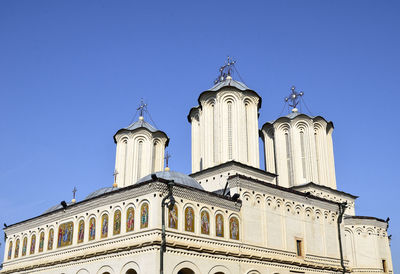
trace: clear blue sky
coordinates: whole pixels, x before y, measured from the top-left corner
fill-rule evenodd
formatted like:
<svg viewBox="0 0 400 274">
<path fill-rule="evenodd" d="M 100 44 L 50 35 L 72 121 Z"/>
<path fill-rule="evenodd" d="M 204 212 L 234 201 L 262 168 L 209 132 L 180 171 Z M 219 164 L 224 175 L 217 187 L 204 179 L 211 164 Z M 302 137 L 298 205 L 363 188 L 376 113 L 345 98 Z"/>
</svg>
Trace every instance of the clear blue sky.
<svg viewBox="0 0 400 274">
<path fill-rule="evenodd" d="M 358 215 L 391 218 L 389 234 L 393 234 L 392 255 L 394 262 L 400 255 L 400 215 L 397 201 L 399 194 L 399 127 L 400 1 L 394 1 L 180 1 L 22 1 L 2 0 L 0 5 L 0 224 L 10 224 L 38 215 L 61 200 L 71 200 L 73 186 L 78 188 L 78 201 L 99 187 L 112 186 L 115 154 L 115 147 L 112 136 L 120 128 L 129 125 L 142 96 L 149 105 L 149 109 L 158 127 L 166 132 L 171 140 L 168 150 L 173 156 L 170 161 L 172 169 L 190 174 L 190 126 L 186 119 L 189 109 L 197 104 L 197 95 L 210 87 L 227 55 L 233 56 L 237 61 L 237 67 L 246 84 L 263 96 L 259 125 L 278 117 L 282 110 L 284 98 L 293 84 L 305 92 L 305 100 L 313 115 L 321 115 L 335 123 L 334 146 L 338 189 L 358 196 L 356 211 Z M 2 259 L 4 248 L 2 244 L 0 254 Z M 400 264 L 395 262 L 395 269 L 399 270 Z"/>
</svg>

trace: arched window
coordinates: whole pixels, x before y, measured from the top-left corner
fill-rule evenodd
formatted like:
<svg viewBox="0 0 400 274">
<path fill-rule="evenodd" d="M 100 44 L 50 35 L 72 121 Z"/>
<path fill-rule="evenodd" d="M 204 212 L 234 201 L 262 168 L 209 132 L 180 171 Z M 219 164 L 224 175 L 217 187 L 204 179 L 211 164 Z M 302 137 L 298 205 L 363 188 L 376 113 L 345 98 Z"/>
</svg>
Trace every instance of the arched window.
<svg viewBox="0 0 400 274">
<path fill-rule="evenodd" d="M 47 250 L 48 248 L 48 250 L 52 250 L 53 249 L 54 235 L 54 230 L 52 227 L 49 231 L 48 244 Z"/>
<path fill-rule="evenodd" d="M 109 226 L 108 214 L 103 214 L 101 220 L 101 238 L 105 238 L 108 237 L 108 224 Z"/>
<path fill-rule="evenodd" d="M 129 232 L 134 230 L 134 209 L 133 207 L 129 207 L 126 214 L 126 231 Z"/>
<path fill-rule="evenodd" d="M 20 243 L 20 239 L 17 239 L 15 247 L 14 256 L 14 258 L 18 258 L 19 252 Z"/>
<path fill-rule="evenodd" d="M 142 228 L 146 228 L 148 227 L 149 215 L 149 207 L 148 203 L 143 203 L 141 207 L 141 214 L 140 227 Z"/>
<path fill-rule="evenodd" d="M 224 237 L 224 220 L 222 214 L 217 214 L 215 218 L 216 234 L 217 237 Z"/>
<path fill-rule="evenodd" d="M 39 252 L 43 252 L 44 248 L 44 243 L 45 233 L 43 231 L 40 233 L 39 246 Z"/>
<path fill-rule="evenodd" d="M 246 153 L 247 161 L 249 161 L 249 149 L 250 151 L 249 143 L 249 139 L 250 123 L 250 119 L 249 121 L 250 115 L 250 109 L 249 104 L 247 101 L 245 104 L 245 124 L 246 130 L 245 128 L 246 138 L 246 147 L 247 155 Z"/>
<path fill-rule="evenodd" d="M 79 222 L 78 229 L 78 241 L 76 242 L 81 243 L 85 240 L 84 239 L 85 224 L 84 220 L 80 220 Z"/>
<path fill-rule="evenodd" d="M 288 176 L 288 180 L 289 186 L 292 186 L 293 184 L 293 172 L 292 165 L 291 152 L 290 137 L 288 132 L 286 132 L 285 135 L 286 153 L 287 162 Z"/>
<path fill-rule="evenodd" d="M 120 234 L 121 230 L 121 212 L 120 210 L 116 210 L 114 213 L 113 228 L 113 235 L 117 235 Z"/>
<path fill-rule="evenodd" d="M 27 247 L 27 237 L 24 237 L 23 241 L 22 252 L 22 256 L 25 256 L 26 255 Z"/>
<path fill-rule="evenodd" d="M 209 213 L 205 210 L 203 210 L 200 215 L 201 221 L 201 233 L 209 235 L 210 231 L 210 222 Z"/>
<path fill-rule="evenodd" d="M 28 254 L 34 254 L 35 250 L 36 242 L 36 235 L 32 235 L 31 240 L 30 249 L 30 253 Z"/>
<path fill-rule="evenodd" d="M 141 139 L 138 143 L 138 160 L 137 164 L 138 162 L 137 171 L 137 177 L 139 180 L 142 176 L 141 166 L 142 158 L 143 145 L 143 141 Z"/>
<path fill-rule="evenodd" d="M 11 240 L 9 243 L 8 255 L 7 256 L 8 260 L 10 260 L 12 255 L 13 242 Z"/>
<path fill-rule="evenodd" d="M 95 239 L 96 229 L 96 221 L 95 217 L 92 217 L 89 222 L 89 240 L 93 240 Z"/>
<path fill-rule="evenodd" d="M 132 269 L 128 269 L 125 274 L 137 274 L 137 272 L 136 271 Z"/>
<path fill-rule="evenodd" d="M 234 240 L 239 240 L 239 222 L 237 218 L 235 217 L 231 217 L 229 222 L 230 224 L 230 238 Z"/>
<path fill-rule="evenodd" d="M 302 170 L 303 174 L 303 178 L 306 178 L 306 164 L 305 147 L 305 143 L 304 130 L 300 131 L 300 136 L 301 152 Z"/>
<path fill-rule="evenodd" d="M 168 211 L 168 227 L 171 228 L 177 229 L 178 227 L 178 210 L 176 205 L 174 205 L 173 209 Z"/>
<path fill-rule="evenodd" d="M 187 207 L 185 210 L 185 231 L 194 232 L 194 226 L 195 218 L 194 211 L 192 207 Z"/>
<path fill-rule="evenodd" d="M 228 143 L 228 158 L 230 161 L 233 157 L 232 148 L 232 125 L 233 121 L 232 116 L 232 102 L 230 101 L 227 102 L 228 118 L 228 127 L 227 131 Z"/>
<path fill-rule="evenodd" d="M 188 268 L 184 268 L 180 270 L 179 269 L 178 274 L 194 274 L 196 273 L 192 270 Z"/>
</svg>

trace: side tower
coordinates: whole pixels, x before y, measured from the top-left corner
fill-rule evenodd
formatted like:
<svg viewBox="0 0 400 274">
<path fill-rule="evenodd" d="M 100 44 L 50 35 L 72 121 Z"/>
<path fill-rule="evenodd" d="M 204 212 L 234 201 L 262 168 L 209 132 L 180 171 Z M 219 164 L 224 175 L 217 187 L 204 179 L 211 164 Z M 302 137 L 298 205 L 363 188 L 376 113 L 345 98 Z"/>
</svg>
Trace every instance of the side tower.
<svg viewBox="0 0 400 274">
<path fill-rule="evenodd" d="M 125 128 L 118 130 L 114 136 L 114 141 L 117 145 L 116 150 L 116 160 L 115 165 L 116 183 L 120 188 L 134 184 L 139 179 L 151 173 L 161 171 L 163 170 L 164 158 L 164 152 L 169 142 L 169 138 L 164 132 L 157 129 L 145 121 L 141 113 L 139 120 Z M 143 108 L 143 103 L 141 108 Z"/>
<path fill-rule="evenodd" d="M 266 171 L 278 174 L 278 184 L 285 187 L 293 187 L 311 182 L 331 188 L 336 190 L 336 184 L 333 149 L 332 139 L 333 123 L 325 120 L 323 117 L 319 116 L 314 117 L 299 113 L 296 107 L 296 99 L 303 93 L 297 93 L 292 86 L 292 93 L 288 100 L 293 100 L 292 107 L 292 113 L 286 116 L 278 118 L 277 120 L 265 123 L 260 132 L 264 144 L 265 164 Z"/>
<path fill-rule="evenodd" d="M 200 171 L 232 160 L 243 163 L 247 165 L 259 168 L 258 111 L 261 106 L 261 97 L 254 91 L 250 89 L 243 83 L 233 80 L 231 74 L 232 67 L 234 63 L 228 59 L 228 63 L 220 69 L 221 75 L 215 82 L 215 86 L 208 90 L 201 93 L 198 99 L 199 105 L 191 109 L 188 115 L 188 120 L 191 124 L 192 132 L 192 173 Z"/>
</svg>

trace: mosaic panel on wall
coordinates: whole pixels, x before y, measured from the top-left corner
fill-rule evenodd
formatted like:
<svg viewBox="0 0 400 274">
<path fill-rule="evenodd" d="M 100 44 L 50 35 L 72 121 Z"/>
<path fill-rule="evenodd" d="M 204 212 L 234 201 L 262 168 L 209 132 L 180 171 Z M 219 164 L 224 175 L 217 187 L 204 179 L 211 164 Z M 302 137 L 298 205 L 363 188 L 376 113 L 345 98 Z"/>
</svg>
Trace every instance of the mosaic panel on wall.
<svg viewBox="0 0 400 274">
<path fill-rule="evenodd" d="M 209 213 L 205 210 L 204 209 L 201 213 L 201 233 L 203 234 L 207 234 L 208 236 L 210 229 L 210 222 Z"/>
<path fill-rule="evenodd" d="M 187 207 L 185 210 L 185 230 L 190 232 L 194 232 L 194 222 L 195 220 L 194 211 L 191 207 Z"/>
<path fill-rule="evenodd" d="M 39 244 L 39 252 L 43 252 L 44 247 L 44 243 L 45 233 L 43 231 L 40 233 Z"/>
<path fill-rule="evenodd" d="M 71 245 L 73 241 L 73 222 L 68 222 L 59 225 L 58 233 L 57 248 Z"/>
<path fill-rule="evenodd" d="M 108 216 L 107 214 L 103 214 L 101 220 L 102 225 L 101 226 L 101 238 L 106 238 L 108 235 Z"/>
<path fill-rule="evenodd" d="M 34 254 L 35 250 L 36 240 L 36 235 L 33 235 L 31 238 L 30 250 L 30 254 Z"/>
<path fill-rule="evenodd" d="M 237 218 L 236 217 L 232 217 L 231 219 L 230 217 L 230 238 L 235 240 L 239 240 L 239 222 Z"/>
<path fill-rule="evenodd" d="M 171 228 L 177 229 L 178 227 L 178 212 L 177 207 L 175 204 L 172 210 L 169 210 L 168 219 L 168 227 Z"/>
<path fill-rule="evenodd" d="M 80 220 L 78 226 L 78 239 L 77 241 L 78 243 L 82 243 L 84 240 L 84 235 L 85 225 L 84 220 Z"/>
<path fill-rule="evenodd" d="M 126 231 L 129 232 L 134 230 L 134 213 L 135 215 L 134 209 L 135 208 L 131 207 L 130 208 L 129 207 L 127 211 L 126 224 Z"/>
<path fill-rule="evenodd" d="M 89 240 L 93 240 L 95 239 L 96 229 L 96 221 L 94 217 L 92 217 L 89 222 Z"/>
<path fill-rule="evenodd" d="M 22 256 L 25 256 L 26 255 L 27 247 L 27 238 L 26 236 L 23 240 L 22 252 Z"/>
<path fill-rule="evenodd" d="M 217 214 L 216 217 L 215 221 L 216 223 L 215 222 L 216 230 L 216 236 L 220 237 L 224 237 L 224 220 L 222 214 Z"/>
<path fill-rule="evenodd" d="M 120 234 L 121 230 L 121 212 L 120 210 L 116 210 L 114 213 L 113 230 L 113 235 L 117 235 Z"/>
<path fill-rule="evenodd" d="M 54 238 L 54 229 L 50 229 L 49 232 L 48 244 L 48 248 L 46 249 L 51 250 L 52 250 L 53 246 Z"/>
<path fill-rule="evenodd" d="M 149 213 L 149 207 L 148 203 L 143 203 L 141 207 L 141 223 L 140 227 L 142 228 L 146 228 L 148 227 Z"/>
<path fill-rule="evenodd" d="M 14 258 L 18 258 L 19 252 L 20 243 L 20 239 L 17 239 L 16 243 L 15 248 Z"/>
<path fill-rule="evenodd" d="M 8 254 L 7 258 L 10 260 L 12 255 L 13 242 L 11 240 L 9 243 L 9 247 Z"/>
</svg>

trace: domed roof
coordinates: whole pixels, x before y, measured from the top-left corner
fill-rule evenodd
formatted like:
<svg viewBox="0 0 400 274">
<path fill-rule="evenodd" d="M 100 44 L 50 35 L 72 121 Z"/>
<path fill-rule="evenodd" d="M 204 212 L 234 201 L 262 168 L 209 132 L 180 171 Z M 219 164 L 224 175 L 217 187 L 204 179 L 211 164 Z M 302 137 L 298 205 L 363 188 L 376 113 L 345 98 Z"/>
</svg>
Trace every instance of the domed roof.
<svg viewBox="0 0 400 274">
<path fill-rule="evenodd" d="M 101 188 L 89 194 L 85 199 L 85 200 L 90 199 L 103 194 L 106 193 L 111 192 L 118 189 L 119 188 L 109 187 L 103 187 L 105 188 Z"/>
<path fill-rule="evenodd" d="M 155 173 L 157 177 L 162 179 L 169 180 L 174 180 L 174 182 L 178 184 L 195 188 L 202 190 L 204 190 L 202 186 L 194 179 L 189 176 L 179 172 L 171 171 L 160 171 Z M 136 182 L 136 184 L 147 181 L 151 180 L 151 174 L 148 175 L 140 179 Z"/>
<path fill-rule="evenodd" d="M 236 88 L 242 91 L 249 90 L 251 90 L 243 83 L 232 79 L 232 77 L 227 77 L 227 78 L 213 86 L 213 87 L 208 90 L 213 91 L 217 91 L 224 87 L 231 86 Z"/>
</svg>

